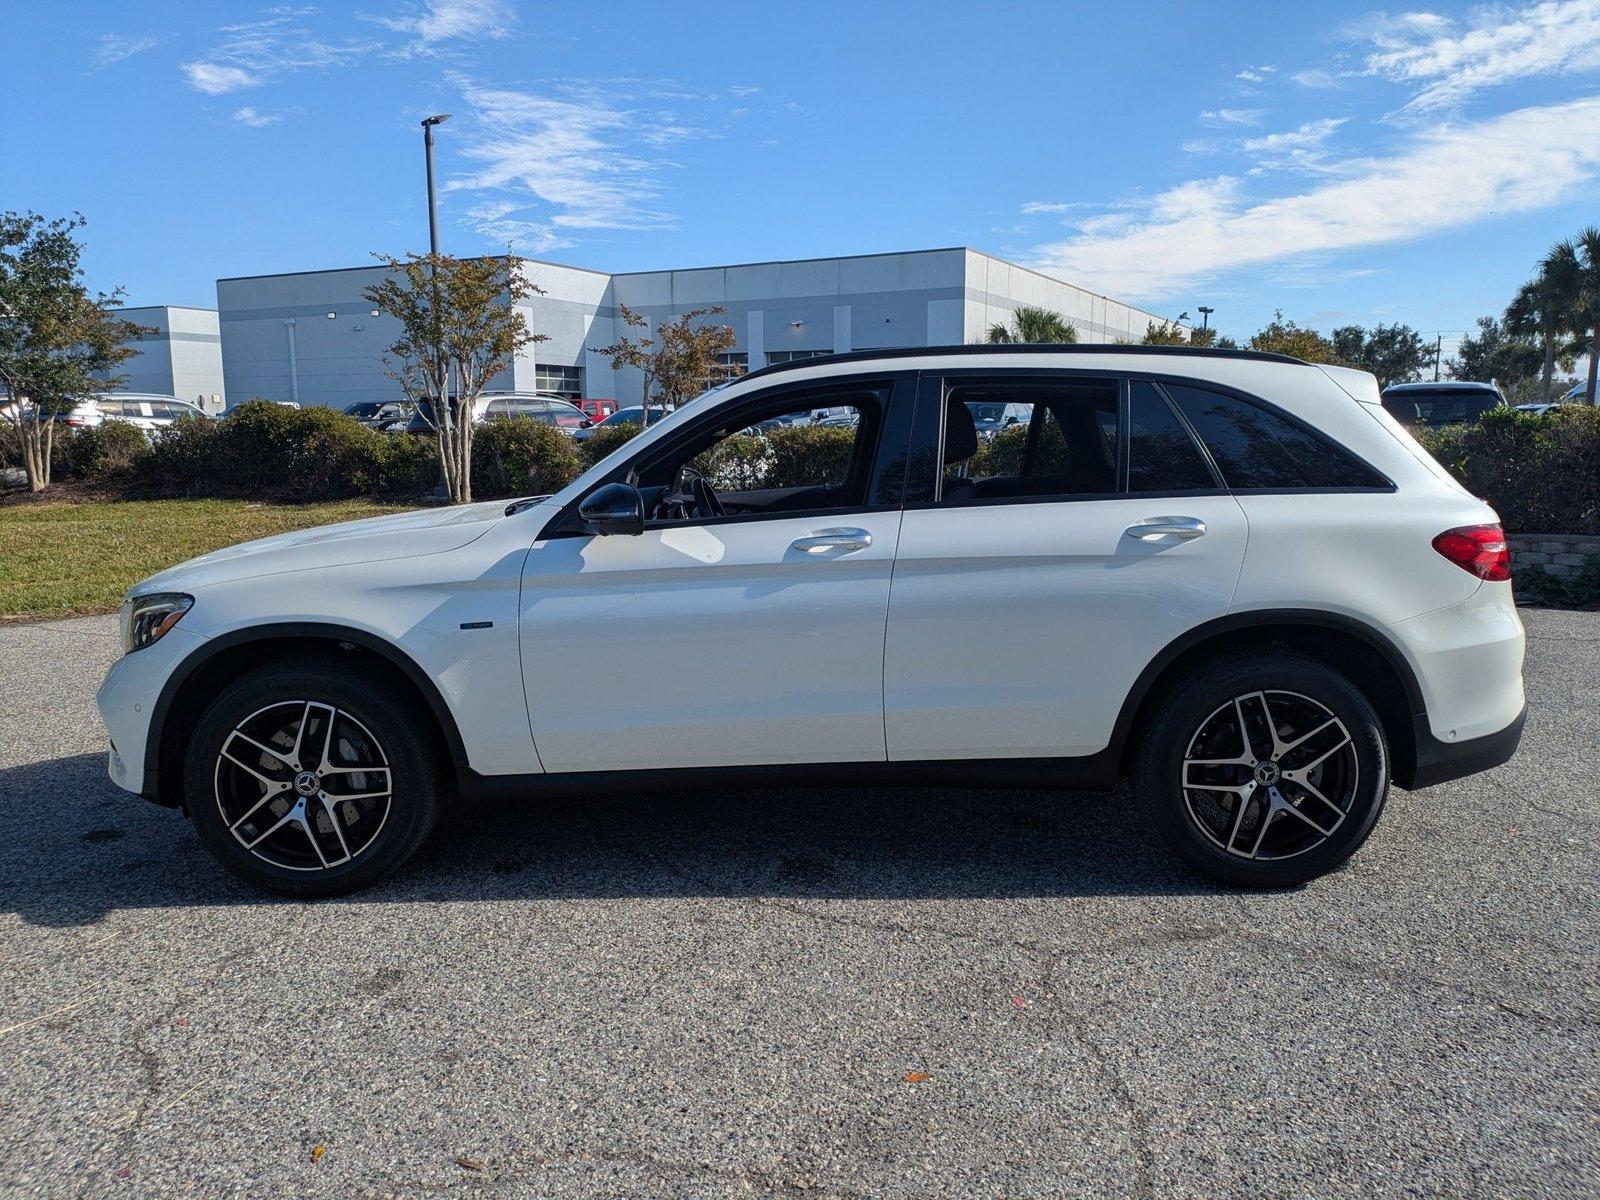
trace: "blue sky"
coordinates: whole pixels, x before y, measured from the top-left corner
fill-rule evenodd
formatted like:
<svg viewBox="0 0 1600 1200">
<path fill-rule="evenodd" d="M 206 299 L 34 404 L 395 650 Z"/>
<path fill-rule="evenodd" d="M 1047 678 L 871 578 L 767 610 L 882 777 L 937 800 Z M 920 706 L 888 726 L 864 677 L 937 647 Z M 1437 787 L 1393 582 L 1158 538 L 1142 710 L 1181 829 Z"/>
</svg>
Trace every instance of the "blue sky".
<svg viewBox="0 0 1600 1200">
<path fill-rule="evenodd" d="M 457 254 L 500 248 L 612 271 L 968 244 L 1167 314 L 1210 303 L 1223 330 L 1247 336 L 1277 309 L 1314 326 L 1399 320 L 1449 335 L 1502 305 L 1551 243 L 1600 217 L 1600 0 L 1376 11 L 1361 5 L 968 3 L 515 4 L 498 0 L 366 0 L 320 7 L 208 3 L 60 3 L 11 7 L 0 93 L 0 206 L 87 216 L 91 282 L 126 287 L 129 303 L 213 304 L 216 277 L 363 264 L 370 252 L 426 248 L 419 117 L 451 111 L 439 143 L 444 248 Z"/>
</svg>

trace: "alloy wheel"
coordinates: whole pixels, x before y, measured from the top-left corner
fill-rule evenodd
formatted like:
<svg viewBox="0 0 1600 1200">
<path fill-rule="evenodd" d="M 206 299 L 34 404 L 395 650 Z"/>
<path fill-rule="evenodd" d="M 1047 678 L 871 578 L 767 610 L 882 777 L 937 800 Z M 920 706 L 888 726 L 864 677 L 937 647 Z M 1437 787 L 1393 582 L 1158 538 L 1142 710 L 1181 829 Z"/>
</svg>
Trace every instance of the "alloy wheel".
<svg viewBox="0 0 1600 1200">
<path fill-rule="evenodd" d="M 270 865 L 289 870 L 313 871 L 342 866 L 366 851 L 381 832 L 392 808 L 394 780 L 387 756 L 375 735 L 346 711 L 320 701 L 293 700 L 275 703 L 246 716 L 224 739 L 214 767 L 215 801 L 225 826 L 243 848 Z"/>
<path fill-rule="evenodd" d="M 1187 747 L 1179 778 L 1189 818 L 1208 840 L 1229 855 L 1250 860 L 1283 859 L 1303 854 L 1326 843 L 1348 816 L 1357 793 L 1359 764 L 1354 741 L 1344 723 L 1321 702 L 1287 690 L 1263 690 L 1240 695 L 1220 706 L 1202 721 Z"/>
</svg>

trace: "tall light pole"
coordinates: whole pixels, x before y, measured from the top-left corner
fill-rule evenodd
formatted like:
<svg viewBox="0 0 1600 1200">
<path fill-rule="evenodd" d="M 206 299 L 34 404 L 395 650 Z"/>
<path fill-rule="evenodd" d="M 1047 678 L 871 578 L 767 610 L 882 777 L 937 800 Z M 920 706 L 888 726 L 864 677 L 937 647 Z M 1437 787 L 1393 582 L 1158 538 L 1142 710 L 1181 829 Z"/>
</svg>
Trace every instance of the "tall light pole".
<svg viewBox="0 0 1600 1200">
<path fill-rule="evenodd" d="M 1209 315 L 1215 311 L 1213 307 L 1207 306 L 1199 306 L 1197 310 L 1202 314 L 1203 326 L 1203 330 L 1208 328 Z"/>
<path fill-rule="evenodd" d="M 439 254 L 433 158 L 433 149 L 434 145 L 433 128 L 449 119 L 452 114 L 446 113 L 431 116 L 420 121 L 424 131 L 430 246 L 430 252 L 435 258 Z"/>
</svg>

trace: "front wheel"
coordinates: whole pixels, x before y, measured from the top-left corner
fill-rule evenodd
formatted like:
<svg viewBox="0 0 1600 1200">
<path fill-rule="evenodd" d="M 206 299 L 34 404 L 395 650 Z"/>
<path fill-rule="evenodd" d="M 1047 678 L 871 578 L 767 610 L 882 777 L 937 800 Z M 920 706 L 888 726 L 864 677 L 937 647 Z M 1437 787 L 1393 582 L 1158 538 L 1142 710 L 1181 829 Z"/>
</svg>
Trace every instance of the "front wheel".
<svg viewBox="0 0 1600 1200">
<path fill-rule="evenodd" d="M 1136 755 L 1132 787 L 1152 822 L 1182 859 L 1208 875 L 1242 886 L 1281 887 L 1303 884 L 1342 863 L 1366 840 L 1380 815 L 1389 787 L 1389 758 L 1382 724 L 1368 699 L 1347 678 L 1319 661 L 1291 654 L 1265 653 L 1202 664 L 1175 681 L 1155 707 Z"/>
<path fill-rule="evenodd" d="M 385 682 L 340 664 L 309 660 L 261 667 L 228 686 L 204 711 L 189 746 L 185 775 L 186 802 L 201 839 L 226 867 L 256 885 L 283 894 L 304 897 L 338 895 L 361 887 L 401 865 L 423 842 L 433 823 L 442 786 L 439 760 L 427 715 Z"/>
</svg>

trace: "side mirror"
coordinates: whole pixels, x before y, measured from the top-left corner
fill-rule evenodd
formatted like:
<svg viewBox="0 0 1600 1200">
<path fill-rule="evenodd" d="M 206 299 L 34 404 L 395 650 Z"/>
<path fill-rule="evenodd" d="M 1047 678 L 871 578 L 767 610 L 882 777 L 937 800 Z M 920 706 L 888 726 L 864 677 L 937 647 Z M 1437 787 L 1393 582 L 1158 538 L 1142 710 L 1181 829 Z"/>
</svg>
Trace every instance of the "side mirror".
<svg viewBox="0 0 1600 1200">
<path fill-rule="evenodd" d="M 596 422 L 586 417 L 582 419 L 580 428 L 592 428 Z"/>
<path fill-rule="evenodd" d="M 641 535 L 644 528 L 643 500 L 637 488 L 625 483 L 614 482 L 602 486 L 587 496 L 579 505 L 578 515 L 586 530 L 601 535 Z"/>
</svg>

